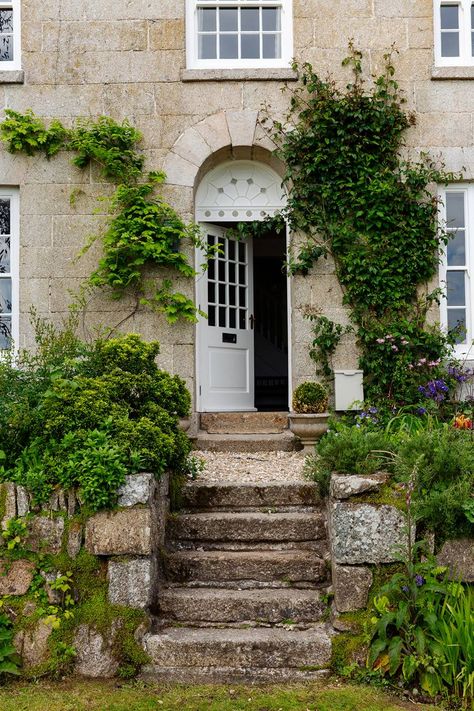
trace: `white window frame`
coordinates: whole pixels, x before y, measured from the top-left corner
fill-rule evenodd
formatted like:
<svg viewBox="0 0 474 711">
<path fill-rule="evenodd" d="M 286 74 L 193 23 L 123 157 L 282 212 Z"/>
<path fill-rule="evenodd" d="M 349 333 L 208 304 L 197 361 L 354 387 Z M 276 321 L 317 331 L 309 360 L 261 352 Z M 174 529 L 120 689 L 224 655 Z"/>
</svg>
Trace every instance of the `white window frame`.
<svg viewBox="0 0 474 711">
<path fill-rule="evenodd" d="M 237 0 L 233 1 L 211 0 L 186 0 L 186 52 L 188 69 L 252 69 L 289 68 L 293 55 L 293 21 L 292 0 L 277 0 L 270 2 L 266 0 Z M 198 59 L 198 28 L 197 21 L 199 7 L 213 7 L 222 6 L 247 8 L 248 7 L 260 7 L 265 5 L 281 7 L 281 57 L 274 59 Z"/>
<path fill-rule="evenodd" d="M 7 277 L 12 279 L 12 310 L 11 314 L 12 324 L 12 342 L 14 350 L 17 351 L 19 347 L 19 335 L 20 307 L 19 300 L 20 296 L 19 281 L 19 245 L 20 225 L 19 202 L 19 188 L 14 188 L 0 187 L 0 199 L 10 198 L 10 219 L 11 223 L 10 230 L 10 270 Z M 0 357 L 2 352 L 0 349 Z"/>
<path fill-rule="evenodd" d="M 13 60 L 5 61 L 0 61 L 0 71 L 9 70 L 21 70 L 21 0 L 11 0 L 8 2 L 4 2 L 0 0 L 0 9 L 11 9 L 13 13 Z"/>
<path fill-rule="evenodd" d="M 453 66 L 474 66 L 474 56 L 472 56 L 471 39 L 471 7 L 473 4 L 472 0 L 434 0 L 434 33 L 435 65 L 440 67 Z M 458 57 L 441 57 L 441 5 L 459 6 L 459 31 L 460 53 Z"/>
<path fill-rule="evenodd" d="M 439 191 L 440 205 L 440 216 L 443 229 L 453 232 L 446 220 L 446 193 L 464 193 L 465 237 L 466 261 L 465 269 L 466 275 L 466 342 L 454 346 L 455 356 L 461 359 L 474 359 L 474 348 L 473 344 L 474 334 L 474 183 L 453 183 Z M 440 283 L 443 293 L 440 304 L 441 325 L 446 331 L 448 327 L 448 314 L 446 289 L 447 285 L 447 250 L 443 249 L 440 262 Z M 460 270 L 464 267 L 452 266 L 452 270 Z"/>
</svg>

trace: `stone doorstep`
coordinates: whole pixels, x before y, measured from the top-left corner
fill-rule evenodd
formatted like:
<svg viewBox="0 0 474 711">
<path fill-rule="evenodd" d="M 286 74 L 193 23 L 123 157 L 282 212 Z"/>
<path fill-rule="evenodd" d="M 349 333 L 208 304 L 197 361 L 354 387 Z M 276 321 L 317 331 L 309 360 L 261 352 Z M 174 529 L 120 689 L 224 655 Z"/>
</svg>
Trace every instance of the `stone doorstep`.
<svg viewBox="0 0 474 711">
<path fill-rule="evenodd" d="M 281 623 L 286 620 L 297 622 L 309 622 L 320 621 L 327 610 L 327 604 L 322 598 L 322 592 L 315 590 L 280 589 L 235 590 L 207 588 L 182 589 L 171 588 L 161 590 L 159 598 L 160 614 L 169 620 L 191 623 L 206 622 L 214 624 L 225 623 L 240 623 L 253 621 L 272 624 Z"/>
<path fill-rule="evenodd" d="M 283 432 L 288 429 L 288 412 L 255 412 L 231 412 L 209 413 L 201 413 L 200 418 L 200 425 L 202 430 L 210 434 L 278 434 Z"/>
<path fill-rule="evenodd" d="M 312 669 L 253 667 L 249 668 L 239 667 L 166 667 L 159 665 L 145 665 L 140 674 L 140 678 L 147 682 L 187 684 L 247 684 L 283 683 L 288 682 L 292 683 L 305 682 L 321 679 L 329 675 L 329 669 Z"/>
<path fill-rule="evenodd" d="M 188 583 L 193 581 L 206 582 L 217 582 L 227 585 L 233 581 L 257 581 L 261 583 L 279 583 L 278 588 L 283 581 L 292 584 L 303 582 L 314 584 L 326 580 L 327 574 L 325 562 L 312 551 L 292 551 L 194 551 L 174 552 L 166 555 L 165 566 L 168 579 L 173 582 Z"/>
<path fill-rule="evenodd" d="M 194 441 L 195 448 L 201 451 L 222 452 L 238 452 L 287 451 L 294 451 L 301 448 L 293 435 L 288 431 L 278 434 L 209 434 L 204 431 L 199 431 Z"/>
<path fill-rule="evenodd" d="M 196 541 L 277 541 L 281 542 L 294 541 L 310 541 L 326 537 L 325 515 L 321 512 L 315 513 L 206 513 L 184 514 L 169 519 L 167 530 L 172 539 Z"/>
<path fill-rule="evenodd" d="M 145 648 L 153 663 L 160 666 L 193 668 L 198 667 L 273 668 L 296 669 L 306 666 L 325 668 L 329 666 L 331 655 L 331 639 L 324 623 L 307 630 L 296 630 L 257 628 L 246 629 L 186 628 L 168 628 L 157 634 L 146 635 L 144 640 Z"/>
<path fill-rule="evenodd" d="M 297 506 L 317 506 L 322 504 L 315 484 L 309 483 L 271 484 L 260 485 L 248 484 L 202 484 L 198 482 L 187 485 L 184 490 L 183 497 L 183 504 L 186 508 L 207 509 L 232 508 L 239 509 L 249 507 L 269 508 L 286 506 L 290 507 Z"/>
</svg>

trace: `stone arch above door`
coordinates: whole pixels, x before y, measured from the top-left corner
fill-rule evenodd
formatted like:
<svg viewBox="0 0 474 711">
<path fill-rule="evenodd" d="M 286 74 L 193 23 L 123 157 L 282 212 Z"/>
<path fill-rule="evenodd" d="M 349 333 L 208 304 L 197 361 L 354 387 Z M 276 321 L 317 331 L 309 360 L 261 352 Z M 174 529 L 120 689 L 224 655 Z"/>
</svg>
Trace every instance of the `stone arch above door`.
<svg viewBox="0 0 474 711">
<path fill-rule="evenodd" d="M 257 111 L 223 111 L 207 117 L 187 130 L 179 137 L 166 157 L 163 168 L 167 176 L 167 185 L 181 186 L 196 189 L 204 175 L 214 167 L 229 159 L 253 159 L 270 165 L 281 175 L 281 163 L 271 156 L 275 146 L 259 125 Z"/>
</svg>

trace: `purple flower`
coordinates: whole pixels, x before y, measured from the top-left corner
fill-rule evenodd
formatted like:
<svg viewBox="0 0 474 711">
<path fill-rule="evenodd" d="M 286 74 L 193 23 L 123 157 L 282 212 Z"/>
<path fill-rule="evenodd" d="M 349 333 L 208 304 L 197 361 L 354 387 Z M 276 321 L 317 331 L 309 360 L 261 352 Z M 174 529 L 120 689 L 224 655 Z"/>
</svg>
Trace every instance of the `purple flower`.
<svg viewBox="0 0 474 711">
<path fill-rule="evenodd" d="M 378 413 L 378 409 L 377 408 L 372 406 L 372 407 L 369 408 L 369 413 L 373 415 Z"/>
<path fill-rule="evenodd" d="M 402 587 L 402 591 L 405 593 L 408 593 L 409 591 L 408 585 L 407 587 L 406 585 Z"/>
<path fill-rule="evenodd" d="M 417 407 L 416 413 L 419 415 L 426 415 L 427 413 L 427 409 L 423 407 L 419 407 L 418 409 Z"/>
<path fill-rule="evenodd" d="M 423 577 L 424 576 L 418 575 L 415 576 L 415 582 L 418 587 L 421 587 L 424 583 L 425 581 Z"/>
</svg>

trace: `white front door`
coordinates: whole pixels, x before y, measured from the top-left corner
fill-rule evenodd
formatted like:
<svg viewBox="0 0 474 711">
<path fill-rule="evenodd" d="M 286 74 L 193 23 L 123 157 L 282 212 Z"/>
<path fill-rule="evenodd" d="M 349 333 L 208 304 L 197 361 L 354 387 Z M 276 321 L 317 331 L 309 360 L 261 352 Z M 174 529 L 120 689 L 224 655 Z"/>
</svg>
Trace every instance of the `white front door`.
<svg viewBox="0 0 474 711">
<path fill-rule="evenodd" d="M 198 410 L 203 411 L 239 411 L 254 410 L 254 350 L 253 313 L 253 257 L 251 240 L 237 241 L 222 228 L 204 223 L 202 229 L 209 246 L 219 245 L 219 252 L 208 263 L 208 269 L 198 278 L 197 291 L 199 308 L 208 315 L 208 319 L 200 317 L 197 329 L 197 340 Z"/>
</svg>

